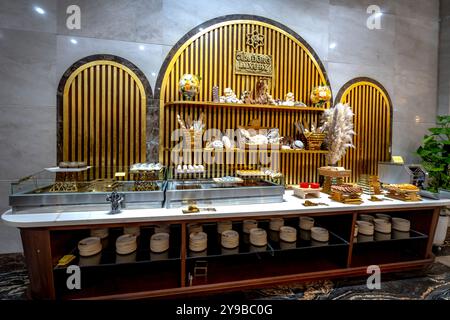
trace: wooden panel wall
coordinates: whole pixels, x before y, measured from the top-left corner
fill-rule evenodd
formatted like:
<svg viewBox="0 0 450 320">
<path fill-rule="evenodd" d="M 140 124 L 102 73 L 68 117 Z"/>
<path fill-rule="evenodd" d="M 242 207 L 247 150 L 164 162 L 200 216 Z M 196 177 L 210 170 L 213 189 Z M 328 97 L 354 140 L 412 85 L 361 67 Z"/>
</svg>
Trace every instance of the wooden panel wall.
<svg viewBox="0 0 450 320">
<path fill-rule="evenodd" d="M 378 175 L 378 162 L 383 161 L 390 161 L 391 155 L 390 151 L 392 130 L 392 108 L 391 101 L 386 91 L 381 85 L 374 81 L 369 79 L 352 81 L 342 89 L 338 97 L 339 101 L 343 103 L 349 103 L 354 113 L 354 123 L 356 135 L 354 138 L 355 149 L 350 149 L 342 160 L 341 165 L 352 170 L 352 174 L 351 181 L 356 182 L 360 174 L 365 174 Z"/>
<path fill-rule="evenodd" d="M 195 101 L 212 101 L 212 87 L 218 85 L 221 96 L 225 87 L 231 87 L 239 97 L 244 90 L 253 90 L 258 77 L 246 75 L 236 75 L 233 71 L 233 57 L 236 50 L 272 55 L 274 63 L 274 76 L 271 81 L 271 93 L 274 98 L 284 99 L 287 92 L 294 92 L 296 99 L 310 105 L 309 96 L 314 86 L 328 84 L 325 72 L 311 50 L 294 35 L 272 24 L 255 20 L 231 20 L 212 25 L 195 34 L 184 43 L 179 48 L 171 57 L 166 66 L 161 72 L 160 111 L 160 162 L 171 165 L 170 152 L 177 142 L 171 141 L 171 133 L 179 127 L 175 117 L 178 113 L 185 119 L 190 116 L 195 119 L 203 112 L 206 118 L 206 129 L 217 128 L 223 132 L 227 129 L 234 129 L 247 124 L 252 118 L 260 118 L 263 127 L 279 128 L 282 136 L 295 136 L 294 122 L 305 117 L 310 122 L 319 122 L 321 112 L 299 111 L 282 111 L 274 109 L 246 109 L 192 105 L 188 107 L 184 106 L 166 106 L 166 103 L 181 100 L 179 92 L 178 82 L 183 74 L 190 73 L 202 76 L 201 89 Z M 316 153 L 280 153 L 281 170 L 286 176 L 286 182 L 290 184 L 303 180 L 314 181 L 319 180 L 315 169 L 323 163 L 324 154 Z M 255 31 L 264 36 L 265 44 L 256 49 L 246 44 L 246 35 Z"/>
<path fill-rule="evenodd" d="M 124 65 L 113 61 L 97 60 L 84 64 L 74 71 L 67 80 L 63 91 L 62 124 L 62 142 L 63 148 L 62 161 L 83 161 L 98 168 L 95 174 L 97 178 L 111 177 L 113 173 L 110 167 L 121 166 L 128 166 L 133 163 L 146 161 L 146 93 L 142 83 L 133 71 Z"/>
</svg>

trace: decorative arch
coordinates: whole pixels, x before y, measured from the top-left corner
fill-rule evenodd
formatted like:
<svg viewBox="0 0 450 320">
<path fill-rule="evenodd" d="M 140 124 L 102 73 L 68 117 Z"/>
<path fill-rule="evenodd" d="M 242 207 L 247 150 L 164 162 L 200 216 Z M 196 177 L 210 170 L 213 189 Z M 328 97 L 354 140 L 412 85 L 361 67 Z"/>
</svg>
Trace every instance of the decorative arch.
<svg viewBox="0 0 450 320">
<path fill-rule="evenodd" d="M 356 135 L 354 138 L 355 149 L 350 149 L 340 163 L 345 167 L 352 170 L 352 181 L 356 182 L 361 174 L 378 175 L 378 162 L 383 161 L 390 161 L 391 157 L 392 131 L 392 118 L 393 106 L 389 94 L 382 84 L 372 78 L 360 77 L 349 81 L 339 90 L 336 101 L 343 103 L 349 103 L 354 113 L 354 123 Z"/>
<path fill-rule="evenodd" d="M 152 100 L 152 90 L 145 76 L 136 66 L 126 59 L 111 55 L 92 55 L 77 61 L 65 72 L 60 81 L 58 88 L 57 101 L 58 105 L 57 116 L 57 123 L 58 135 L 57 139 L 58 161 L 84 161 L 89 165 L 97 167 L 95 171 L 96 178 L 104 178 L 111 177 L 114 171 L 108 168 L 115 167 L 127 167 L 133 163 L 146 161 L 146 116 Z"/>
<path fill-rule="evenodd" d="M 234 74 L 233 55 L 236 50 L 268 55 L 272 55 L 274 73 L 271 83 L 271 94 L 276 99 L 284 99 L 287 92 L 294 92 L 296 99 L 310 105 L 309 96 L 314 86 L 330 84 L 324 67 L 318 56 L 305 40 L 292 30 L 276 21 L 254 15 L 229 15 L 210 20 L 196 27 L 186 34 L 170 51 L 163 64 L 156 83 L 156 96 L 160 103 L 160 131 L 159 148 L 160 162 L 170 164 L 170 151 L 176 142 L 170 141 L 171 133 L 178 128 L 176 114 L 186 117 L 196 118 L 203 112 L 207 128 L 217 128 L 223 132 L 227 129 L 234 129 L 241 125 L 246 125 L 253 118 L 259 118 L 263 127 L 278 127 L 282 136 L 295 136 L 294 122 L 306 117 L 310 121 L 318 121 L 321 113 L 312 111 L 296 112 L 289 110 L 275 111 L 269 108 L 247 110 L 217 106 L 201 106 L 192 104 L 187 107 L 178 106 L 174 101 L 181 100 L 178 90 L 178 81 L 183 74 L 192 73 L 202 76 L 200 92 L 196 100 L 206 102 L 213 101 L 212 88 L 217 85 L 221 96 L 225 87 L 231 87 L 239 97 L 244 90 L 253 90 L 258 76 Z M 286 183 L 295 183 L 301 178 L 312 182 L 317 179 L 316 166 L 323 163 L 321 153 L 283 153 L 280 160 L 282 169 L 287 178 Z M 255 31 L 264 36 L 265 42 L 263 46 L 254 47 L 246 45 L 246 35 Z"/>
</svg>

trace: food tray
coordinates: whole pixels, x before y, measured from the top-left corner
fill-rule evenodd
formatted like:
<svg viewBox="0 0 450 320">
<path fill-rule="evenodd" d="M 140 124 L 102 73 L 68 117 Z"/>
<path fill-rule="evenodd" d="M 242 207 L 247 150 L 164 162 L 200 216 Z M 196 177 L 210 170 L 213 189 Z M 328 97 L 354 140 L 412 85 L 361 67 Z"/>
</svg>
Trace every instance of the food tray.
<svg viewBox="0 0 450 320">
<path fill-rule="evenodd" d="M 83 172 L 93 167 L 91 166 L 85 166 L 87 167 L 77 168 L 65 168 L 55 167 L 45 168 L 45 170 L 54 173 L 59 173 L 76 172 Z"/>
</svg>

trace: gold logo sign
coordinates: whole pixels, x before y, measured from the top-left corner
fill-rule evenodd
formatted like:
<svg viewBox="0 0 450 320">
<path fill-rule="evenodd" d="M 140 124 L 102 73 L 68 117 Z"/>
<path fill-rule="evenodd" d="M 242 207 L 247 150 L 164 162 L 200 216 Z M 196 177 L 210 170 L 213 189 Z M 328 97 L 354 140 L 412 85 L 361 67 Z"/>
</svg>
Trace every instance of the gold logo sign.
<svg viewBox="0 0 450 320">
<path fill-rule="evenodd" d="M 272 56 L 263 54 L 252 53 L 240 51 L 235 51 L 235 55 L 234 68 L 235 74 L 252 75 L 271 77 L 273 72 L 272 60 Z"/>
</svg>

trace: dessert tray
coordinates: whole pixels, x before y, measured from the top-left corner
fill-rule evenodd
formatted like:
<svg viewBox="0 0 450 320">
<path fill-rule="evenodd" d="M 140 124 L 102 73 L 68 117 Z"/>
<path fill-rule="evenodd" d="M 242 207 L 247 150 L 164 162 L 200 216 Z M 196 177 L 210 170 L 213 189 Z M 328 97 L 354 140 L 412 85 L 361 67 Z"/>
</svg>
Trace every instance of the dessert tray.
<svg viewBox="0 0 450 320">
<path fill-rule="evenodd" d="M 346 204 L 362 204 L 363 202 L 361 198 L 362 190 L 360 187 L 346 184 L 341 184 L 343 185 L 339 185 L 333 186 L 331 187 L 331 191 L 332 191 L 330 199 L 339 202 Z"/>
<path fill-rule="evenodd" d="M 420 190 L 419 188 L 411 184 L 387 184 L 383 186 L 388 192 L 387 197 L 403 201 L 420 201 L 422 200 L 419 194 Z"/>
</svg>

